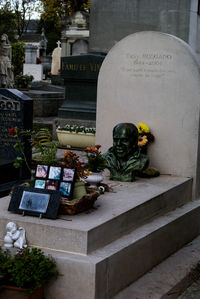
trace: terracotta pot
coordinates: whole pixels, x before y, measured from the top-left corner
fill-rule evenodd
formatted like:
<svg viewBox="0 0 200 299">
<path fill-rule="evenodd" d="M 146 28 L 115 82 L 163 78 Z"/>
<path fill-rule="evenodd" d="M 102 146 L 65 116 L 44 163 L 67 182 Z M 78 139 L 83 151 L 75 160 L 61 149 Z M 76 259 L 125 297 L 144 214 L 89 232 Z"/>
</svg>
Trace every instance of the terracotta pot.
<svg viewBox="0 0 200 299">
<path fill-rule="evenodd" d="M 61 146 L 70 147 L 77 147 L 82 148 L 95 145 L 95 136 L 96 135 L 87 133 L 88 134 L 82 133 L 74 133 L 63 130 L 58 130 L 58 129 L 56 130 L 58 139 Z"/>
<path fill-rule="evenodd" d="M 3 286 L 3 287 L 0 291 L 0 298 L 11 299 L 42 299 L 43 297 L 43 286 L 34 291 L 32 294 L 28 295 L 26 294 L 24 289 L 12 286 Z"/>
</svg>

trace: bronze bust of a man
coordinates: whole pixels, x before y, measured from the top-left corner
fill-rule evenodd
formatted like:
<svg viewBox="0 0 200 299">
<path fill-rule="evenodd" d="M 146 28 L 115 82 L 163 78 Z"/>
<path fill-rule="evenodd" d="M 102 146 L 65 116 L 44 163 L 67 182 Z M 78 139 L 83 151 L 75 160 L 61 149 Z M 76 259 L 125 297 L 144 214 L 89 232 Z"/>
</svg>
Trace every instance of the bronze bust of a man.
<svg viewBox="0 0 200 299">
<path fill-rule="evenodd" d="M 130 182 L 134 180 L 135 176 L 139 176 L 141 172 L 147 168 L 149 164 L 149 159 L 147 155 L 141 154 L 138 145 L 138 129 L 134 124 L 130 123 L 120 123 L 114 127 L 113 132 L 113 146 L 103 155 L 107 161 L 107 167 L 110 171 L 110 179 L 119 181 Z"/>
</svg>

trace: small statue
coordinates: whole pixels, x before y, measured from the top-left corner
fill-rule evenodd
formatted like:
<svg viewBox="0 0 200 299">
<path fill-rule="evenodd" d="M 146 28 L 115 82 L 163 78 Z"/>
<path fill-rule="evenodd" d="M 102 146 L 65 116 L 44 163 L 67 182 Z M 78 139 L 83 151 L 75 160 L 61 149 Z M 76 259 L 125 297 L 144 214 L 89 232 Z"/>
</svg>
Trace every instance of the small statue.
<svg viewBox="0 0 200 299">
<path fill-rule="evenodd" d="M 149 164 L 149 159 L 147 155 L 141 154 L 140 150 L 138 146 L 138 129 L 134 124 L 130 123 L 120 123 L 114 127 L 113 132 L 113 146 L 103 155 L 107 161 L 107 167 L 110 171 L 110 179 L 119 181 L 130 182 L 134 180 L 136 176 L 140 176 L 140 173 L 146 169 Z"/>
<path fill-rule="evenodd" d="M 17 229 L 17 227 L 15 223 L 13 222 L 9 222 L 6 226 L 6 230 L 7 232 L 5 237 L 4 238 L 4 246 L 8 248 L 13 247 L 19 248 L 22 249 L 27 247 L 25 235 L 25 231 L 23 227 L 19 227 L 19 229 Z"/>
<path fill-rule="evenodd" d="M 9 42 L 8 37 L 6 34 L 2 34 L 0 40 L 0 88 L 13 88 L 13 79 L 14 79 L 11 62 L 12 55 L 11 52 L 11 46 Z"/>
</svg>

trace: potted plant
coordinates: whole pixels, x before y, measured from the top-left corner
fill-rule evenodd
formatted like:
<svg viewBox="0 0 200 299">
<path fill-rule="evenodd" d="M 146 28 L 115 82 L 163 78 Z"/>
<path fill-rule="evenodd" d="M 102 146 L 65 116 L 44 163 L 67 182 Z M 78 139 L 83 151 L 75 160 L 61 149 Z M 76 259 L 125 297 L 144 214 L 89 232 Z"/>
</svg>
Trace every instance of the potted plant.
<svg viewBox="0 0 200 299">
<path fill-rule="evenodd" d="M 58 139 L 61 146 L 66 147 L 76 147 L 83 148 L 89 146 L 94 146 L 95 144 L 95 135 L 96 131 L 95 128 L 89 128 L 84 126 L 72 125 L 67 124 L 66 126 L 62 127 L 58 127 L 56 130 Z"/>
<path fill-rule="evenodd" d="M 33 249 L 26 248 L 22 250 L 18 250 L 13 256 L 8 250 L 3 251 L 0 247 L 0 298 L 8 298 L 9 295 L 16 299 L 18 298 L 22 299 L 24 298 L 28 299 L 28 298 L 32 299 L 36 298 L 38 299 L 43 298 L 43 288 L 44 284 L 54 277 L 55 279 L 58 275 L 58 271 L 55 262 L 49 257 L 45 256 L 41 250 L 37 248 L 31 248 Z"/>
<path fill-rule="evenodd" d="M 34 78 L 32 75 L 26 75 L 28 74 L 24 75 L 21 74 L 16 76 L 15 75 L 14 84 L 17 88 L 24 90 L 22 89 L 26 89 L 30 88 L 30 84 Z"/>
<path fill-rule="evenodd" d="M 88 147 L 83 150 L 86 152 L 88 161 L 87 166 L 87 170 L 89 170 L 85 173 L 88 175 L 85 181 L 89 183 L 91 188 L 96 188 L 97 186 L 103 179 L 102 171 L 106 168 L 106 161 L 100 151 L 101 145 L 96 145 L 93 147 Z"/>
</svg>

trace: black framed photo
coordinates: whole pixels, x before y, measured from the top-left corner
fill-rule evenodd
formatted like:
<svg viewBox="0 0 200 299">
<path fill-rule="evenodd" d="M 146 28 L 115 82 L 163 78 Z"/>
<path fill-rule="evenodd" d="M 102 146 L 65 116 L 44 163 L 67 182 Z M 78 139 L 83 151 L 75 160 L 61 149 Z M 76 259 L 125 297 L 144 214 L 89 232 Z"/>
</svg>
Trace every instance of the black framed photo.
<svg viewBox="0 0 200 299">
<path fill-rule="evenodd" d="M 56 180 L 60 180 L 61 176 L 61 172 L 62 168 L 60 167 L 54 166 L 50 166 L 48 178 L 51 179 Z"/>
<path fill-rule="evenodd" d="M 38 189 L 29 187 L 17 186 L 14 190 L 9 204 L 8 211 L 14 212 L 19 214 L 35 216 L 38 216 L 46 218 L 56 219 L 60 202 L 61 195 L 59 191 L 57 190 Z"/>
<path fill-rule="evenodd" d="M 58 188 L 58 184 L 59 182 L 55 180 L 47 180 L 46 183 L 45 188 L 51 190 L 57 190 Z"/>
<path fill-rule="evenodd" d="M 71 187 L 72 187 L 71 183 L 67 182 L 60 182 L 60 184 L 59 191 L 60 191 L 62 196 L 64 196 L 69 197 L 71 193 Z"/>
<path fill-rule="evenodd" d="M 50 166 L 38 164 L 36 167 L 35 178 L 34 187 L 38 189 L 47 190 L 58 190 L 61 194 L 62 198 L 66 199 L 67 200 L 71 200 L 72 198 L 73 192 L 73 188 L 76 177 L 76 169 L 59 166 Z"/>
<path fill-rule="evenodd" d="M 46 181 L 45 180 L 41 180 L 37 179 L 36 181 L 35 179 L 35 188 L 38 188 L 45 189 Z"/>
<path fill-rule="evenodd" d="M 75 173 L 75 169 L 65 168 L 63 168 L 63 173 L 62 180 L 65 181 L 72 182 L 74 179 Z"/>
<path fill-rule="evenodd" d="M 38 178 L 46 178 L 48 173 L 48 166 L 46 165 L 37 165 L 36 170 L 36 174 L 34 175 Z"/>
</svg>

